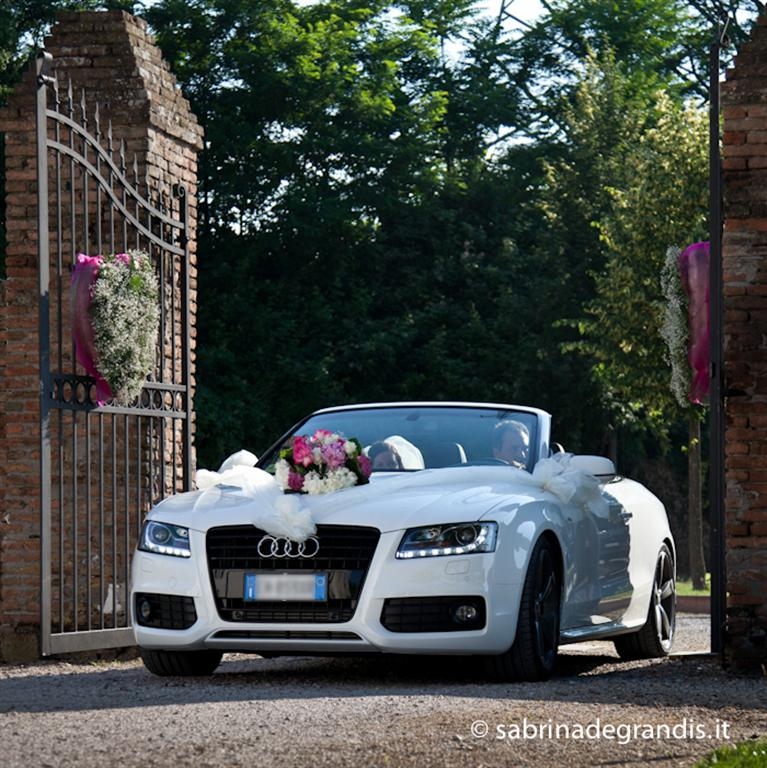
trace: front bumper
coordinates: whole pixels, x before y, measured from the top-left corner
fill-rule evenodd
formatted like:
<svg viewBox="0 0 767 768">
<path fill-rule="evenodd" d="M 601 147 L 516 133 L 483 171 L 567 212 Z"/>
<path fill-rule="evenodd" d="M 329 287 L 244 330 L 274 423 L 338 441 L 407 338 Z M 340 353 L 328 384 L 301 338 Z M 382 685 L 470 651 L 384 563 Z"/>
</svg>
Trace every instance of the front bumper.
<svg viewBox="0 0 767 768">
<path fill-rule="evenodd" d="M 355 533 L 374 531 L 375 539 L 367 557 L 359 558 L 360 540 L 339 549 L 325 546 L 326 540 L 346 528 L 322 525 L 317 533 L 324 551 L 333 551 L 332 562 L 301 562 L 300 569 L 332 570 L 345 573 L 348 587 L 345 594 L 333 594 L 323 606 L 292 603 L 243 604 L 232 585 L 241 583 L 241 574 L 265 564 L 240 555 L 221 543 L 220 528 L 204 533 L 190 531 L 193 557 L 185 559 L 137 551 L 133 560 L 131 602 L 134 612 L 134 630 L 138 646 L 170 650 L 218 649 L 227 652 L 260 652 L 289 655 L 309 653 L 496 654 L 507 650 L 514 637 L 520 585 L 495 581 L 497 552 L 401 560 L 394 557 L 404 531 L 378 533 L 377 529 L 355 529 Z M 147 622 L 137 613 L 137 601 L 149 597 L 171 607 L 172 622 Z M 467 626 L 480 627 L 466 630 L 451 618 L 457 607 L 472 604 L 480 613 Z M 236 550 L 253 555 L 253 542 L 242 539 L 243 530 L 233 530 L 228 538 L 238 543 Z M 281 572 L 292 561 L 270 564 Z"/>
</svg>

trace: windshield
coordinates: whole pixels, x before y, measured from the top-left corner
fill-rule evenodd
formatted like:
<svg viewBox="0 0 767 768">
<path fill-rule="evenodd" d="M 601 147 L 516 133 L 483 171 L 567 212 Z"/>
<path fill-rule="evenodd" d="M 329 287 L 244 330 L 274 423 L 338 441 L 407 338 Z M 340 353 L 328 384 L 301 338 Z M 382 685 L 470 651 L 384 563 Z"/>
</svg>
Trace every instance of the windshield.
<svg viewBox="0 0 767 768">
<path fill-rule="evenodd" d="M 374 471 L 397 471 L 449 466 L 471 462 L 504 462 L 531 469 L 537 458 L 534 454 L 538 439 L 536 414 L 526 411 L 486 407 L 402 405 L 398 406 L 384 406 L 326 412 L 311 416 L 287 434 L 260 458 L 258 466 L 267 469 L 275 463 L 281 446 L 294 435 L 311 435 L 319 429 L 329 430 L 348 438 L 357 438 L 372 461 Z M 516 447 L 519 452 L 513 461 L 503 450 Z"/>
</svg>

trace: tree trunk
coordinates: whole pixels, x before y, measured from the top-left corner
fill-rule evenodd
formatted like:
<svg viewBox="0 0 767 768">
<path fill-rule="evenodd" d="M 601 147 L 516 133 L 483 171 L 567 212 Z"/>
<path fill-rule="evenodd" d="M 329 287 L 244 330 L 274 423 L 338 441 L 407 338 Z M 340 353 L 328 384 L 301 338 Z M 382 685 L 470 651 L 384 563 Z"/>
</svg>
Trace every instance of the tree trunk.
<svg viewBox="0 0 767 768">
<path fill-rule="evenodd" d="M 688 538 L 690 574 L 694 590 L 705 589 L 705 563 L 703 543 L 702 516 L 701 444 L 701 429 L 698 414 L 691 410 L 688 419 L 689 440 L 688 445 Z"/>
</svg>

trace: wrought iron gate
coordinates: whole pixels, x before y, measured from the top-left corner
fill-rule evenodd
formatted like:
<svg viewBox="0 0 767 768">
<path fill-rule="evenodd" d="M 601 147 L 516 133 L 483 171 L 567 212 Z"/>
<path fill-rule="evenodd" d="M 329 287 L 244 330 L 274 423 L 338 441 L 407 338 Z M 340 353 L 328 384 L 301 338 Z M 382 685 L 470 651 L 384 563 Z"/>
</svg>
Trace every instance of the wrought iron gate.
<svg viewBox="0 0 767 768">
<path fill-rule="evenodd" d="M 64 88 L 50 75 L 52 60 L 45 52 L 37 60 L 37 152 L 38 186 L 41 468 L 41 643 L 43 655 L 133 645 L 129 599 L 129 566 L 144 513 L 163 496 L 189 487 L 191 475 L 191 430 L 188 211 L 184 186 L 171 184 L 139 158 L 128 158 L 126 143 L 113 140 L 111 124 L 102 126 L 98 106 L 87 105 L 85 95 L 75 94 L 70 83 Z M 155 366 L 136 401 L 128 406 L 95 403 L 94 380 L 77 368 L 71 334 L 70 279 L 75 255 L 115 253 L 138 248 L 150 254 L 160 286 L 161 318 Z"/>
</svg>

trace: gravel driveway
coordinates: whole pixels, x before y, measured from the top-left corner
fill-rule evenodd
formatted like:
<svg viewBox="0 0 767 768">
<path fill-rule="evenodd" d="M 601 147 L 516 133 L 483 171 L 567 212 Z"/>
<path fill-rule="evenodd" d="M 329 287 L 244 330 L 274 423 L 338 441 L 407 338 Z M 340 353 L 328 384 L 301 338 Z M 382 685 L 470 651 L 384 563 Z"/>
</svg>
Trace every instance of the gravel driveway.
<svg viewBox="0 0 767 768">
<path fill-rule="evenodd" d="M 557 677 L 543 684 L 491 684 L 478 681 L 476 666 L 471 659 L 449 658 L 412 659 L 399 657 L 263 659 L 241 655 L 227 656 L 214 677 L 205 679 L 163 679 L 151 676 L 136 659 L 89 663 L 46 661 L 24 666 L 0 666 L 0 761 L 5 768 L 80 766 L 253 766 L 457 766 L 687 766 L 718 745 L 767 735 L 767 681 L 727 675 L 713 656 L 681 654 L 667 660 L 620 663 L 608 643 L 563 647 Z M 704 651 L 708 641 L 707 618 L 682 616 L 676 646 L 683 651 Z"/>
</svg>

